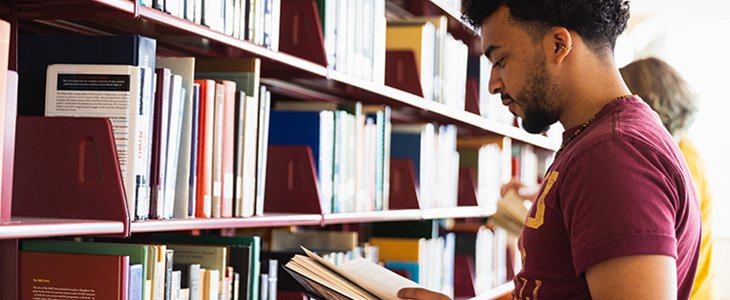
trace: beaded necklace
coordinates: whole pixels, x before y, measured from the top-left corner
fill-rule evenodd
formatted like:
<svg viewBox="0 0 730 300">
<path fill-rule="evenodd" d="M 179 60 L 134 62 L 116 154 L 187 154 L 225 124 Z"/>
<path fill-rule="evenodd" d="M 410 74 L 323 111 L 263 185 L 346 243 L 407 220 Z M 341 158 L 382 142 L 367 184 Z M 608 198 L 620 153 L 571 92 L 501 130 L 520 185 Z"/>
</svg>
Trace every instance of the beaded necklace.
<svg viewBox="0 0 730 300">
<path fill-rule="evenodd" d="M 566 141 L 562 143 L 559 149 L 556 153 L 555 157 L 557 160 L 557 158 L 564 148 L 580 134 L 595 120 L 598 114 L 597 112 L 594 116 L 593 116 L 588 120 L 580 125 Z M 609 103 L 633 97 L 635 95 L 624 95 L 611 100 Z"/>
</svg>

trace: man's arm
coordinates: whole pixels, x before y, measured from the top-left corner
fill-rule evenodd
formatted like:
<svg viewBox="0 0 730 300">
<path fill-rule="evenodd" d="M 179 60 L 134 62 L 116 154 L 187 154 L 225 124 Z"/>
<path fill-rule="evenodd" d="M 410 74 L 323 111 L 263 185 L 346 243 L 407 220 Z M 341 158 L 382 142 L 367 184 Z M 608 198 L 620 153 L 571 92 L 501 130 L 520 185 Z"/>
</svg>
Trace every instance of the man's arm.
<svg viewBox="0 0 730 300">
<path fill-rule="evenodd" d="M 613 258 L 594 265 L 585 272 L 591 296 L 595 300 L 616 299 L 677 299 L 677 280 L 676 261 L 673 257 L 661 255 L 638 255 Z"/>
</svg>

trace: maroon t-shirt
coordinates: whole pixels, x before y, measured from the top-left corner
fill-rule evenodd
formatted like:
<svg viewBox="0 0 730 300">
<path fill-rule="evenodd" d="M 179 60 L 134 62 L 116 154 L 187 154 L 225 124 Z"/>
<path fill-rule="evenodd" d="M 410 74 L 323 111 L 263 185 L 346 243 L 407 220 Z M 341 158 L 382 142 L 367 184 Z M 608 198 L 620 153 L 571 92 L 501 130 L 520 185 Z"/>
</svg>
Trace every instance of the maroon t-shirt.
<svg viewBox="0 0 730 300">
<path fill-rule="evenodd" d="M 515 277 L 514 299 L 591 299 L 584 272 L 593 265 L 611 258 L 636 255 L 667 255 L 677 259 L 678 299 L 688 299 L 691 290 L 700 246 L 700 212 L 690 175 L 684 159 L 675 143 L 663 127 L 655 113 L 640 98 L 634 97 L 608 103 L 597 115 L 595 120 L 565 148 L 550 168 L 531 209 L 519 240 L 519 247 L 522 253 L 523 269 Z M 563 138 L 568 139 L 576 129 L 565 131 Z"/>
</svg>

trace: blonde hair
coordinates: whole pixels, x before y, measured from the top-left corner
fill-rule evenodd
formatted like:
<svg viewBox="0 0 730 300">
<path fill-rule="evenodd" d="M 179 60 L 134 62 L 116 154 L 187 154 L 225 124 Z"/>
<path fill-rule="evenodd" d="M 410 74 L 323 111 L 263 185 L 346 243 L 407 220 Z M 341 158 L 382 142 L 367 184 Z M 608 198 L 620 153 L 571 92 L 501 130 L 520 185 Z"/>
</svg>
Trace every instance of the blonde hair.
<svg viewBox="0 0 730 300">
<path fill-rule="evenodd" d="M 689 128 L 694 119 L 697 108 L 694 92 L 687 82 L 668 64 L 658 58 L 648 58 L 633 62 L 620 69 L 621 74 L 628 87 L 633 93 L 638 95 L 658 113 L 664 126 L 672 135 L 676 135 Z"/>
</svg>

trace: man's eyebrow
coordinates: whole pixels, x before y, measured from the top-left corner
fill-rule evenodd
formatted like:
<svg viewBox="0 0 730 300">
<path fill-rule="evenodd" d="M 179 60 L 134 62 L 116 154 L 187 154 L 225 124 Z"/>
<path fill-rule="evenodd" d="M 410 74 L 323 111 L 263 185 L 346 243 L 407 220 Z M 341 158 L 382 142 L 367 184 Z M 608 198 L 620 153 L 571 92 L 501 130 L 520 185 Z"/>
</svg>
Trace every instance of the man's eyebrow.
<svg viewBox="0 0 730 300">
<path fill-rule="evenodd" d="M 485 51 L 484 53 L 485 57 L 487 57 L 490 61 L 492 60 L 491 57 L 492 53 L 497 49 L 502 47 L 498 45 L 489 45 Z"/>
</svg>

